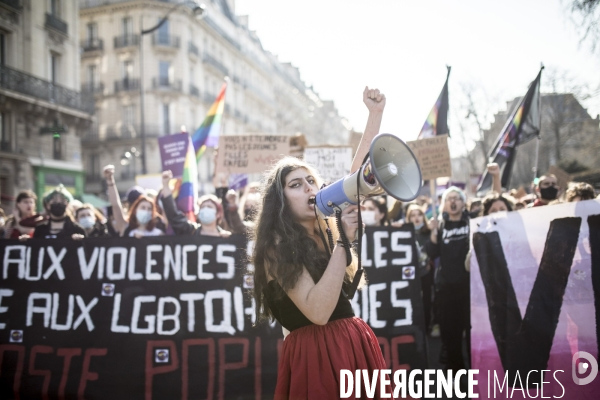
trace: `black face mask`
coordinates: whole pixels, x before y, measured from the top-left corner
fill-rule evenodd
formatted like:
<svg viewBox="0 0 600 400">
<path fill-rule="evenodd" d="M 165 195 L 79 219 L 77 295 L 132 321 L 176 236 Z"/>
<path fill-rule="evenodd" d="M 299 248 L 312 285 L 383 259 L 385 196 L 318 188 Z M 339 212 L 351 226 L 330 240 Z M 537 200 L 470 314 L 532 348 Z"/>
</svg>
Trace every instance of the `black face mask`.
<svg viewBox="0 0 600 400">
<path fill-rule="evenodd" d="M 254 216 L 255 213 L 253 208 L 249 208 L 244 210 L 244 221 L 249 221 L 253 220 Z"/>
<path fill-rule="evenodd" d="M 556 187 L 552 186 L 545 188 L 540 188 L 540 192 L 542 200 L 554 200 L 557 198 L 558 190 Z"/>
<path fill-rule="evenodd" d="M 475 210 L 477 211 L 473 211 L 469 212 L 469 217 L 472 218 L 477 218 L 479 216 L 480 210 Z"/>
<path fill-rule="evenodd" d="M 50 208 L 50 212 L 53 216 L 57 217 L 61 217 L 65 214 L 66 208 L 66 204 L 62 203 L 52 203 L 49 208 Z"/>
</svg>

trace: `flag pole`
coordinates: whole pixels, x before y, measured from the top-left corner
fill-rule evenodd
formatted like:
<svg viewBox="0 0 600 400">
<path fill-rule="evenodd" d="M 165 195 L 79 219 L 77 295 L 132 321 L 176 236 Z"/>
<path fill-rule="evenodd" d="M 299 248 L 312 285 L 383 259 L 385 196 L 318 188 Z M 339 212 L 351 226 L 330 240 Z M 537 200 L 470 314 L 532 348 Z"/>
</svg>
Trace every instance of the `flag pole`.
<svg viewBox="0 0 600 400">
<path fill-rule="evenodd" d="M 437 195 L 436 191 L 437 187 L 437 183 L 436 178 L 434 178 L 429 180 L 430 184 L 430 193 L 432 200 L 432 219 L 435 220 L 437 219 L 437 212 L 436 208 L 437 200 Z"/>
</svg>

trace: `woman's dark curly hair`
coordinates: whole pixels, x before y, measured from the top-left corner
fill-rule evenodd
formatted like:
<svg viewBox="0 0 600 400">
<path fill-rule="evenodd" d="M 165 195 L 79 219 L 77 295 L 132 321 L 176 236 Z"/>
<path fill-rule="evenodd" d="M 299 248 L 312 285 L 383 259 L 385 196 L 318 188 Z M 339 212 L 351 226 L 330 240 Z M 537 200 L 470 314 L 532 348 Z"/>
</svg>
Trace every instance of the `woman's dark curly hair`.
<svg viewBox="0 0 600 400">
<path fill-rule="evenodd" d="M 285 157 L 266 173 L 261 184 L 262 201 L 257 212 L 256 223 L 249 237 L 255 241 L 252 257 L 254 268 L 254 282 L 253 295 L 255 300 L 256 322 L 272 319 L 273 315 L 263 291 L 267 286 L 269 276 L 275 278 L 279 284 L 276 294 L 276 299 L 281 298 L 285 292 L 293 288 L 305 268 L 316 283 L 322 276 L 329 257 L 325 250 L 309 237 L 305 228 L 295 221 L 284 194 L 285 181 L 288 174 L 297 169 L 306 169 L 315 179 L 319 188 L 322 180 L 316 170 L 308 164 L 294 157 Z M 356 270 L 356 256 L 346 271 L 345 281 L 351 282 Z M 324 220 L 320 218 L 315 223 L 314 230 L 319 233 L 319 224 L 324 233 L 327 227 Z M 339 237 L 335 222 L 329 224 L 335 241 Z"/>
<path fill-rule="evenodd" d="M 494 192 L 487 195 L 483 200 L 482 215 L 485 216 L 489 215 L 489 211 L 494 203 L 497 201 L 502 201 L 505 205 L 508 211 L 513 211 L 513 203 L 508 199 L 502 195 Z"/>
</svg>

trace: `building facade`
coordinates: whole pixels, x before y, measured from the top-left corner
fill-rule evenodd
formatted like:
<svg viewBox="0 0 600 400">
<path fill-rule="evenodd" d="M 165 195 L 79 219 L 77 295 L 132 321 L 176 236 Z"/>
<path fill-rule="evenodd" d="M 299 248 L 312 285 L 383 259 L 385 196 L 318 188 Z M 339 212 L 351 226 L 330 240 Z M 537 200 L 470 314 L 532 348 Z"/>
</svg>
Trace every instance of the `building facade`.
<svg viewBox="0 0 600 400">
<path fill-rule="evenodd" d="M 84 181 L 80 136 L 92 124 L 93 101 L 80 94 L 79 73 L 80 58 L 79 53 L 78 2 L 63 0 L 1 0 L 0 5 L 0 189 L 2 206 L 10 212 L 13 206 L 15 194 L 24 189 L 33 189 L 39 197 L 47 190 L 62 183 L 75 195 L 83 195 Z"/>
<path fill-rule="evenodd" d="M 180 1 L 136 0 L 80 0 L 81 68 L 82 90 L 93 94 L 96 101 L 96 122 L 82 139 L 87 175 L 86 179 L 88 192 L 103 193 L 100 168 L 107 164 L 115 164 L 118 189 L 122 192 L 133 185 L 136 174 L 160 174 L 161 168 L 157 137 L 182 131 L 182 125 L 191 133 L 200 125 L 222 86 L 225 77 L 229 78 L 222 127 L 222 135 L 265 134 L 292 135 L 302 132 L 310 145 L 348 143 L 348 129 L 332 102 L 323 101 L 314 90 L 303 83 L 297 68 L 288 63 L 282 63 L 272 54 L 264 50 L 256 34 L 248 29 L 248 17 L 235 15 L 234 1 L 219 0 L 207 1 L 203 17 L 198 19 L 189 5 L 177 6 Z M 209 150 L 199 164 L 201 188 L 210 188 L 210 178 L 213 167 L 213 154 Z M 158 24 L 168 12 L 168 20 L 155 31 L 141 36 L 142 30 L 147 30 Z"/>
</svg>

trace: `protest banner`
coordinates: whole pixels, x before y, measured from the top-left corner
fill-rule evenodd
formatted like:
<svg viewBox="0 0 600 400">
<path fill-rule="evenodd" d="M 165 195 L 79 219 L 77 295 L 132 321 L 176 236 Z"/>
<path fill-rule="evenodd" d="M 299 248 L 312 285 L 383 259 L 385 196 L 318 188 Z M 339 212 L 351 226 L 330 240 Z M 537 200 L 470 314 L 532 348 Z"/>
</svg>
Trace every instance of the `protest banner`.
<svg viewBox="0 0 600 400">
<path fill-rule="evenodd" d="M 0 289 L 0 398 L 109 398 L 113 400 L 182 398 L 257 399 L 272 397 L 276 381 L 278 361 L 283 337 L 279 324 L 263 324 L 253 328 L 254 314 L 253 302 L 247 292 L 253 287 L 253 277 L 246 270 L 246 237 L 235 235 L 229 238 L 216 238 L 207 236 L 66 240 L 0 241 L 1 274 Z M 366 229 L 363 259 L 370 284 L 351 301 L 355 312 L 369 323 L 378 337 L 388 367 L 395 369 L 423 368 L 426 364 L 423 321 L 414 235 L 410 226 L 401 228 Z"/>
<path fill-rule="evenodd" d="M 351 147 L 313 147 L 305 148 L 304 153 L 304 161 L 316 167 L 316 168 L 320 173 L 325 183 L 331 183 L 350 174 L 353 153 Z"/>
<path fill-rule="evenodd" d="M 447 140 L 449 135 L 439 135 L 435 137 L 406 142 L 413 152 L 420 166 L 423 180 L 428 180 L 440 177 L 448 177 L 452 175 L 451 163 Z"/>
<path fill-rule="evenodd" d="M 480 399 L 524 399 L 538 397 L 572 399 L 593 399 L 600 393 L 600 379 L 594 379 L 597 375 L 598 344 L 600 309 L 600 201 L 591 200 L 522 210 L 515 212 L 502 212 L 471 220 L 473 255 L 471 259 L 471 314 L 472 328 L 471 332 L 472 368 L 480 370 L 478 390 Z"/>
<path fill-rule="evenodd" d="M 246 173 L 263 172 L 283 156 L 289 155 L 290 149 L 290 136 L 261 135 L 242 135 L 240 136 L 221 136 L 219 140 L 218 154 L 216 164 L 216 172 L 235 173 Z"/>
<path fill-rule="evenodd" d="M 136 185 L 143 187 L 143 188 L 155 190 L 158 192 L 162 187 L 162 174 L 147 174 L 143 175 L 136 175 L 135 178 Z"/>
<path fill-rule="evenodd" d="M 184 167 L 187 149 L 189 142 L 189 134 L 185 132 L 182 133 L 174 134 L 159 137 L 158 140 L 162 166 L 162 171 L 171 170 L 174 178 L 182 178 Z"/>
</svg>

